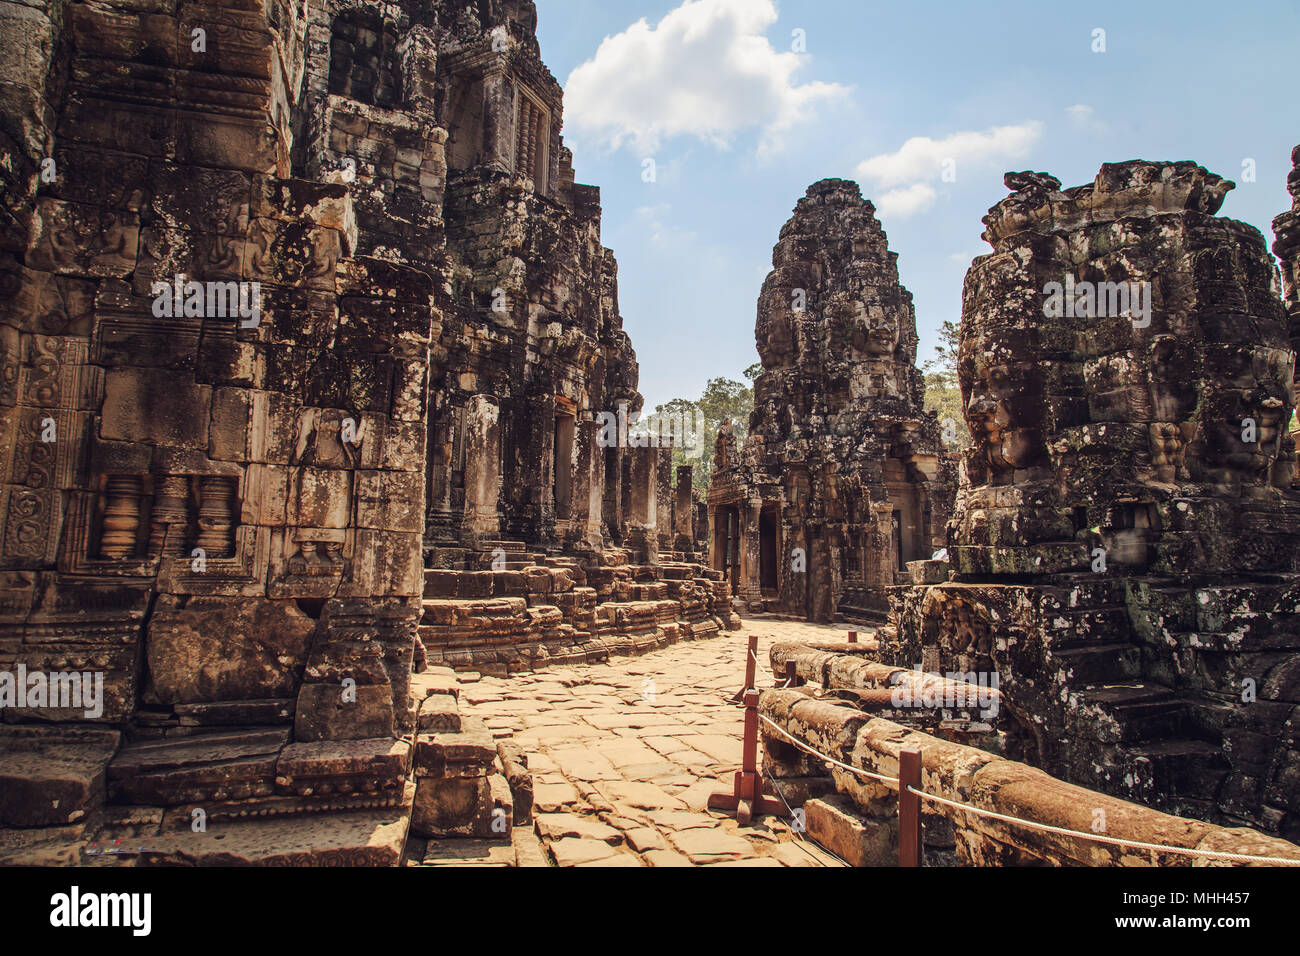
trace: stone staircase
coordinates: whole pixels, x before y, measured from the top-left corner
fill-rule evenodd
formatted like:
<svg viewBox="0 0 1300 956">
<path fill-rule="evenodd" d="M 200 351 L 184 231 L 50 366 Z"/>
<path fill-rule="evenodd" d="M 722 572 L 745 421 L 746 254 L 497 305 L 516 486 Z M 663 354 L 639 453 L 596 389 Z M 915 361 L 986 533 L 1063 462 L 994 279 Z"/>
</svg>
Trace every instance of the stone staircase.
<svg viewBox="0 0 1300 956">
<path fill-rule="evenodd" d="M 291 701 L 245 701 L 209 706 L 198 715 L 145 710 L 129 730 L 37 725 L 0 726 L 0 826 L 0 854 L 0 865 L 396 865 L 401 861 L 409 832 L 418 839 L 479 838 L 510 842 L 514 826 L 531 826 L 532 784 L 525 757 L 507 740 L 499 740 L 460 705 L 460 680 L 452 669 L 433 667 L 411 676 L 408 731 L 401 735 L 349 740 L 294 740 Z"/>
<path fill-rule="evenodd" d="M 428 662 L 498 676 L 553 665 L 604 661 L 612 654 L 640 654 L 685 639 L 696 639 L 739 627 L 739 619 L 731 610 L 723 573 L 680 559 L 680 552 L 661 552 L 657 564 L 635 564 L 632 553 L 618 548 L 585 555 L 533 553 L 520 541 L 483 541 L 474 549 L 433 548 L 429 551 L 419 635 Z"/>
<path fill-rule="evenodd" d="M 1158 678 L 1150 651 L 1133 635 L 1129 609 L 1119 604 L 1066 609 L 1053 617 L 1053 628 L 1046 636 L 1045 669 L 1068 694 L 1071 716 L 1069 739 L 1063 744 L 1072 751 L 1071 764 L 1091 767 L 1104 780 L 1108 791 L 1177 814 L 1200 816 L 1210 813 L 1229 766 L 1223 755 L 1221 739 L 1205 725 L 1197 709 L 1173 687 Z"/>
</svg>

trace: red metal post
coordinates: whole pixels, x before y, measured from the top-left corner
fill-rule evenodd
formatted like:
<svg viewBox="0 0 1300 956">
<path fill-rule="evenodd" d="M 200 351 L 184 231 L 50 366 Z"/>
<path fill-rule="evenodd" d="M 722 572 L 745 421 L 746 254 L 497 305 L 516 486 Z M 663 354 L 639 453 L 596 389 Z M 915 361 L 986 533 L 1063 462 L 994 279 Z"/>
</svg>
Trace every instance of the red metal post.
<svg viewBox="0 0 1300 956">
<path fill-rule="evenodd" d="M 921 768 L 921 750 L 910 748 L 899 751 L 899 860 L 902 867 L 922 867 L 921 820 L 920 797 L 915 793 L 921 790 L 922 783 Z"/>
</svg>

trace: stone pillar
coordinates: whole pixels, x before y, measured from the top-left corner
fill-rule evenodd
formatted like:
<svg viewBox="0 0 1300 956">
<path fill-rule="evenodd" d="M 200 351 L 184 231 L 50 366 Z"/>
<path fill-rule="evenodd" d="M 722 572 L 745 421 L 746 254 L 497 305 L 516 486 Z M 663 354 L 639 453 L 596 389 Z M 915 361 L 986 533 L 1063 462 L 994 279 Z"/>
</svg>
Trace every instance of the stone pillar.
<svg viewBox="0 0 1300 956">
<path fill-rule="evenodd" d="M 745 502 L 740 511 L 742 523 L 740 555 L 741 561 L 741 596 L 756 610 L 761 608 L 762 602 L 760 558 L 761 554 L 760 531 L 761 499 L 754 498 Z"/>
<path fill-rule="evenodd" d="M 460 529 L 461 517 L 454 512 L 452 504 L 452 469 L 460 467 L 463 456 L 460 452 L 464 439 L 464 419 L 465 409 L 457 407 L 449 408 L 435 402 L 431 396 L 427 427 L 426 478 L 426 538 L 430 540 L 455 541 Z"/>
<path fill-rule="evenodd" d="M 891 502 L 874 502 L 871 507 L 874 529 L 870 535 L 871 562 L 869 566 L 872 572 L 865 582 L 868 586 L 879 590 L 894 584 L 897 562 L 893 540 L 893 508 Z"/>
<path fill-rule="evenodd" d="M 708 505 L 708 531 L 711 543 L 709 559 L 709 566 L 714 570 L 726 572 L 726 524 L 725 511 L 721 510 L 715 505 Z"/>
<path fill-rule="evenodd" d="M 808 564 L 809 614 L 811 620 L 821 623 L 828 623 L 832 620 L 835 606 L 834 585 L 835 574 L 832 559 L 832 552 L 825 528 L 812 531 L 809 538 Z"/>
<path fill-rule="evenodd" d="M 602 519 L 611 539 L 621 544 L 624 536 L 624 511 L 622 506 L 623 464 L 623 448 L 610 446 L 599 448 L 599 453 L 602 457 L 604 473 L 604 481 L 602 487 Z"/>
<path fill-rule="evenodd" d="M 673 513 L 674 549 L 689 555 L 694 552 L 694 537 L 692 529 L 694 517 L 693 488 L 692 490 L 693 465 L 677 466 L 676 475 L 677 481 Z"/>
<path fill-rule="evenodd" d="M 189 479 L 181 475 L 162 475 L 156 481 L 148 553 L 151 558 L 179 556 L 183 554 L 188 521 Z"/>
<path fill-rule="evenodd" d="M 137 534 L 139 529 L 142 488 L 142 478 L 137 475 L 113 475 L 106 479 L 106 501 L 102 525 L 101 552 L 104 558 L 120 560 L 130 559 L 135 555 Z"/>
<path fill-rule="evenodd" d="M 660 448 L 654 449 L 655 465 L 656 527 L 658 546 L 661 551 L 674 550 L 672 511 L 673 507 L 672 472 L 673 447 L 670 439 L 668 444 L 663 444 L 662 438 Z"/>
<path fill-rule="evenodd" d="M 483 77 L 484 122 L 482 132 L 484 161 L 498 164 L 504 169 L 509 170 L 513 159 L 516 118 L 514 105 L 513 86 L 503 70 L 494 70 Z M 498 118 L 496 122 L 488 120 L 489 116 Z"/>
<path fill-rule="evenodd" d="M 781 538 L 777 570 L 780 607 L 788 614 L 808 614 L 809 579 L 808 566 L 808 539 L 805 526 L 783 522 L 781 529 Z M 796 563 L 796 551 L 800 556 Z"/>
<path fill-rule="evenodd" d="M 236 479 L 225 476 L 205 476 L 200 479 L 199 490 L 200 497 L 197 546 L 204 550 L 206 557 L 229 557 L 234 555 L 234 540 Z"/>
<path fill-rule="evenodd" d="M 626 453 L 628 464 L 628 486 L 625 490 L 628 501 L 627 530 L 626 547 L 642 552 L 645 561 L 652 563 L 658 560 L 657 519 L 657 485 L 656 481 L 658 448 L 629 448 Z"/>
<path fill-rule="evenodd" d="M 569 533 L 566 537 L 566 545 L 585 550 L 600 550 L 602 539 L 602 504 L 604 469 L 604 449 L 599 446 L 597 439 L 601 427 L 595 420 L 585 419 L 577 422 L 574 439 L 574 473 L 572 493 L 572 515 Z"/>
<path fill-rule="evenodd" d="M 470 401 L 465 412 L 464 459 L 465 506 L 463 527 L 467 544 L 476 545 L 481 538 L 497 538 L 500 533 L 499 501 L 500 487 L 500 411 L 496 400 L 490 396 L 476 395 Z"/>
</svg>

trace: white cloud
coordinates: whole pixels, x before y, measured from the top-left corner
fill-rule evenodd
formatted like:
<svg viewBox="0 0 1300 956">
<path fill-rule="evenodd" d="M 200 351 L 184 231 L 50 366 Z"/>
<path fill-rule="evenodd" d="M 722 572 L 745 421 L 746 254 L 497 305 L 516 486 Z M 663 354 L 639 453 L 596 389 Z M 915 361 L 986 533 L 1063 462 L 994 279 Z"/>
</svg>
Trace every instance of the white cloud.
<svg viewBox="0 0 1300 956">
<path fill-rule="evenodd" d="M 1085 104 L 1076 104 L 1066 108 L 1065 112 L 1074 126 L 1085 131 L 1095 133 L 1104 132 L 1107 128 L 1106 124 L 1096 117 L 1096 112 L 1093 107 Z"/>
<path fill-rule="evenodd" d="M 947 162 L 953 161 L 957 176 L 965 164 L 981 164 L 1003 159 L 1023 157 L 1041 136 L 1044 125 L 1036 120 L 1020 124 L 994 127 L 984 131 L 961 131 L 938 140 L 927 137 L 912 137 L 897 152 L 874 156 L 862 162 L 857 169 L 859 175 L 887 188 L 939 177 Z"/>
<path fill-rule="evenodd" d="M 1084 123 L 1091 119 L 1095 112 L 1093 107 L 1083 104 L 1076 104 L 1066 108 L 1066 112 L 1071 118 L 1077 122 Z"/>
<path fill-rule="evenodd" d="M 794 76 L 808 55 L 776 51 L 764 34 L 778 19 L 773 0 L 687 0 L 652 27 L 643 18 L 615 36 L 605 38 L 592 58 L 575 68 L 565 84 L 565 124 L 591 137 L 605 139 L 613 149 L 629 143 L 644 154 L 653 153 L 667 136 L 689 135 L 725 149 L 742 130 L 760 129 L 760 153 L 779 151 L 785 136 L 797 123 L 809 119 L 817 102 L 842 97 L 849 88 L 826 82 L 795 83 Z"/>
<path fill-rule="evenodd" d="M 898 219 L 906 218 L 931 206 L 937 198 L 937 191 L 930 185 L 923 183 L 917 183 L 910 186 L 893 189 L 886 191 L 873 201 L 881 217 Z"/>
<path fill-rule="evenodd" d="M 639 207 L 633 211 L 637 228 L 642 231 L 650 243 L 657 246 L 666 246 L 678 249 L 694 244 L 698 237 L 696 233 L 673 225 L 670 220 L 672 209 L 671 204 L 661 203 Z"/>
</svg>

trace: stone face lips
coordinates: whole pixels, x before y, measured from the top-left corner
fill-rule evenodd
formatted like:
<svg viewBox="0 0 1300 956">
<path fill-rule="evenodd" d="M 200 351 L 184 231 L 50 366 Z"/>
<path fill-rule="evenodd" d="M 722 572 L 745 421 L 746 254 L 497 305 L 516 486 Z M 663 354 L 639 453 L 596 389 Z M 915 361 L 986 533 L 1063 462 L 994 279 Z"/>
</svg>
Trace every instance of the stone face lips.
<svg viewBox="0 0 1300 956">
<path fill-rule="evenodd" d="M 755 379 L 755 405 L 743 454 L 737 457 L 728 435 L 720 436 L 718 476 L 710 490 L 714 567 L 736 569 L 738 592 L 754 607 L 770 604 L 827 621 L 839 606 L 884 610 L 883 592 L 908 561 L 926 558 L 941 545 L 953 480 L 944 462 L 937 421 L 923 410 L 923 381 L 915 363 L 917 335 L 911 296 L 899 283 L 896 259 L 870 205 L 851 181 L 825 180 L 811 186 L 782 230 L 759 301 L 755 336 L 764 371 Z"/>
</svg>

